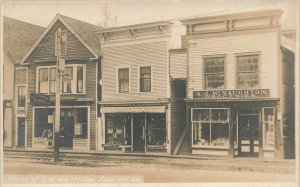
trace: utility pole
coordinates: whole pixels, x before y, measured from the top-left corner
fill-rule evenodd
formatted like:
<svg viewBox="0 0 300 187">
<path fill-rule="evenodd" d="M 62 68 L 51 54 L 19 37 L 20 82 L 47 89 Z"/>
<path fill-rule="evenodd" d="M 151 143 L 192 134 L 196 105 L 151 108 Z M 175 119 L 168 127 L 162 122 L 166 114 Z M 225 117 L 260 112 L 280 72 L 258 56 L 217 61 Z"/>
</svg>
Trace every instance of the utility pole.
<svg viewBox="0 0 300 187">
<path fill-rule="evenodd" d="M 56 102 L 55 111 L 55 124 L 54 128 L 55 132 L 53 137 L 54 139 L 54 162 L 55 162 L 59 161 L 59 157 L 60 137 L 60 105 L 61 85 L 61 77 L 63 76 L 65 65 L 65 60 L 63 56 L 64 55 L 66 54 L 65 47 L 64 49 L 66 42 L 66 33 L 62 33 L 61 29 L 59 28 L 56 33 L 56 45 L 55 53 L 57 57 L 57 61 L 56 68 L 57 68 L 56 75 L 56 97 L 55 104 Z M 62 51 L 64 51 L 63 55 Z"/>
</svg>

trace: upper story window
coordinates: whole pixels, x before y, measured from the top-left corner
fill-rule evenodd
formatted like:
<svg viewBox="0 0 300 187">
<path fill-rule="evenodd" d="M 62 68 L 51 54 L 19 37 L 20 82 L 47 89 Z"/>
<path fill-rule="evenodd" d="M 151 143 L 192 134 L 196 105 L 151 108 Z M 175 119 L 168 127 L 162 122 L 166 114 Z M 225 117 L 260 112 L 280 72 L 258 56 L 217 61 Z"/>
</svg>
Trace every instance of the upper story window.
<svg viewBox="0 0 300 187">
<path fill-rule="evenodd" d="M 140 92 L 147 92 L 151 91 L 151 66 L 147 66 L 149 67 L 141 67 L 140 70 Z"/>
<path fill-rule="evenodd" d="M 39 68 L 38 71 L 38 92 L 41 93 L 54 93 L 55 91 L 55 86 L 56 76 L 55 78 L 56 72 L 55 74 L 56 68 L 52 67 L 51 68 L 47 67 L 45 68 Z"/>
<path fill-rule="evenodd" d="M 237 59 L 237 87 L 240 88 L 255 88 L 259 86 L 259 55 L 246 55 L 242 56 L 238 56 Z"/>
<path fill-rule="evenodd" d="M 224 89 L 225 87 L 225 70 L 224 66 L 225 62 L 225 57 L 211 57 L 207 58 L 204 58 L 204 71 L 205 89 Z"/>
<path fill-rule="evenodd" d="M 72 93 L 72 89 L 73 73 L 73 67 L 66 67 L 64 73 L 62 84 L 62 92 L 65 93 Z"/>
<path fill-rule="evenodd" d="M 18 86 L 18 107 L 25 107 L 26 95 L 26 87 L 24 86 Z"/>
<path fill-rule="evenodd" d="M 85 65 L 79 64 L 75 64 L 71 65 L 66 65 L 61 83 L 61 87 L 62 93 L 76 94 L 77 93 L 85 93 Z M 38 79 L 37 88 L 37 92 L 40 93 L 48 94 L 55 93 L 56 89 L 56 67 L 52 66 L 54 67 L 44 67 L 38 68 L 38 74 L 37 81 Z"/>
<path fill-rule="evenodd" d="M 129 68 L 121 68 L 123 69 L 118 69 L 118 89 L 119 93 L 129 93 Z"/>
</svg>

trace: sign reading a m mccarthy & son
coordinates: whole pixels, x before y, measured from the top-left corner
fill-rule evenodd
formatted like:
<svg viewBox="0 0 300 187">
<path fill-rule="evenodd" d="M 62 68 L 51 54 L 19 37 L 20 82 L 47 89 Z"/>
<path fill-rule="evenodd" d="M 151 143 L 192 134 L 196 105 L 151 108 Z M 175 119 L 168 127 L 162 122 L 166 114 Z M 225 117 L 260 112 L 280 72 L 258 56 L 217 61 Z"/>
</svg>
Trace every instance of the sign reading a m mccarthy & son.
<svg viewBox="0 0 300 187">
<path fill-rule="evenodd" d="M 39 94 L 31 93 L 30 96 L 30 102 L 33 104 L 50 104 L 50 96 L 48 95 Z"/>
<path fill-rule="evenodd" d="M 258 98 L 269 97 L 270 95 L 270 90 L 268 89 L 250 89 L 246 90 L 220 90 L 202 91 L 194 91 L 193 94 L 193 98 L 195 99 L 199 99 L 218 98 L 220 99 L 225 98 Z"/>
</svg>

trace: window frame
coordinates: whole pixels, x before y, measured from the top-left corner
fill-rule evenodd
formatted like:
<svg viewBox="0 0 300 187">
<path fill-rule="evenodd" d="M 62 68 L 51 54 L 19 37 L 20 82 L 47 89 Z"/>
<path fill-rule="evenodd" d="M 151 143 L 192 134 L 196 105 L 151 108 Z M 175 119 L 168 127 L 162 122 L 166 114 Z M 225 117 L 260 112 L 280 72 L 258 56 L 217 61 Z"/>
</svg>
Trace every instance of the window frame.
<svg viewBox="0 0 300 187">
<path fill-rule="evenodd" d="M 130 70 L 130 66 L 119 66 L 117 67 L 116 68 L 116 94 L 126 94 L 131 93 L 131 88 L 130 90 L 131 85 L 131 81 L 130 79 L 131 75 Z M 128 69 L 128 92 L 120 92 L 119 87 L 119 70 L 121 69 Z"/>
<path fill-rule="evenodd" d="M 149 65 L 145 64 L 147 65 L 139 65 L 138 68 L 138 82 L 137 80 L 138 84 L 138 93 L 149 93 L 153 92 L 153 65 Z M 146 67 L 150 67 L 150 77 L 151 75 L 150 82 L 151 80 L 150 85 L 150 91 L 141 91 L 141 68 L 145 68 Z"/>
<path fill-rule="evenodd" d="M 262 136 L 263 148 L 264 150 L 268 150 L 275 151 L 275 146 L 276 140 L 274 139 L 274 147 L 271 147 L 266 144 L 266 138 L 265 134 L 266 130 L 265 123 L 269 123 L 269 121 L 265 121 L 265 109 L 272 109 L 273 111 L 273 119 L 274 117 L 273 124 L 274 128 L 273 133 L 274 131 L 274 137 L 276 136 L 276 112 L 275 107 L 263 107 L 262 110 L 262 123 L 263 127 L 262 132 L 263 130 Z"/>
<path fill-rule="evenodd" d="M 236 75 L 235 85 L 236 89 L 257 89 L 261 88 L 261 52 L 246 52 L 242 53 L 236 53 L 235 56 L 235 63 L 236 69 L 235 67 L 236 72 L 235 77 Z M 239 87 L 238 80 L 239 80 L 238 73 L 239 73 L 238 70 L 238 57 L 250 56 L 254 56 L 257 55 L 258 57 L 258 85 L 255 87 Z"/>
<path fill-rule="evenodd" d="M 203 83 L 202 87 L 203 85 L 203 90 L 225 90 L 227 87 L 227 65 L 226 60 L 227 62 L 227 56 L 224 54 L 220 54 L 218 55 L 203 55 L 202 58 L 202 75 L 203 73 L 202 77 Z M 205 63 L 205 59 L 212 59 L 214 58 L 224 58 L 224 87 L 222 88 L 208 88 L 206 87 L 206 83 L 205 76 L 206 78 Z"/>
<path fill-rule="evenodd" d="M 211 142 L 211 136 L 212 124 L 227 124 L 228 126 L 228 132 L 230 133 L 231 126 L 230 121 L 230 108 L 191 108 L 191 119 L 190 117 L 191 125 L 191 138 L 192 148 L 203 148 L 220 149 L 229 149 L 230 147 L 230 143 L 228 147 L 224 146 L 220 146 L 204 145 L 194 145 L 193 140 L 194 142 L 194 135 L 193 137 L 194 131 L 194 123 L 200 123 L 201 126 L 203 124 L 201 123 L 209 124 L 210 128 L 210 135 L 209 133 L 210 139 L 210 144 Z M 217 121 L 212 121 L 211 118 L 212 110 L 216 110 L 215 109 L 219 110 L 224 109 L 222 110 L 227 110 L 227 113 L 228 117 L 227 121 L 223 122 Z M 196 110 L 203 109 L 209 110 L 209 113 L 210 117 L 208 121 L 194 121 L 193 118 L 194 110 Z M 229 140 L 230 141 L 230 138 L 228 133 Z"/>
<path fill-rule="evenodd" d="M 16 92 L 17 96 L 17 100 L 16 105 L 18 110 L 25 110 L 26 106 L 27 92 L 27 88 L 26 84 L 18 84 L 17 87 L 17 94 Z M 25 91 L 25 101 L 24 106 L 19 106 L 19 87 L 24 87 Z"/>
<path fill-rule="evenodd" d="M 62 95 L 82 95 L 86 94 L 86 64 L 66 64 L 65 68 L 70 67 L 74 68 L 73 69 L 72 77 L 73 77 L 71 84 L 71 92 L 61 92 Z M 52 68 L 56 68 L 56 65 L 51 65 L 49 66 L 37 66 L 36 69 L 36 93 L 40 93 L 39 87 L 39 69 L 47 68 L 48 70 L 48 92 L 46 93 L 41 93 L 42 94 L 49 95 L 53 95 L 56 93 L 50 93 L 50 69 Z M 83 67 L 83 92 L 77 92 L 77 67 Z M 61 91 L 62 90 L 63 80 L 62 78 L 60 83 L 61 87 Z M 76 71 L 73 70 L 75 69 Z"/>
</svg>

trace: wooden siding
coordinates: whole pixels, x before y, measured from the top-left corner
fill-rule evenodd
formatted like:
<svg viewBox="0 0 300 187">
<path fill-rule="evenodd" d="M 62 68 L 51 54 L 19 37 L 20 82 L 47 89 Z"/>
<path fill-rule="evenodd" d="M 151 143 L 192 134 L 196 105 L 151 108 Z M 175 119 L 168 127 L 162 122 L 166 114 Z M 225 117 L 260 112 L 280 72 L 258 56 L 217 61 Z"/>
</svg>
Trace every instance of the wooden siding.
<svg viewBox="0 0 300 187">
<path fill-rule="evenodd" d="M 55 35 L 58 28 L 62 28 L 60 29 L 65 30 L 67 29 L 59 20 L 49 31 L 44 37 L 32 54 L 31 60 L 32 58 L 34 62 L 35 61 L 44 61 L 56 59 L 55 54 Z M 68 30 L 67 33 L 68 33 L 67 38 L 67 54 L 66 59 L 88 59 L 94 57 L 94 56 L 77 38 L 77 37 Z"/>
<path fill-rule="evenodd" d="M 151 42 L 136 44 L 131 44 L 119 46 L 109 47 L 104 47 L 103 52 L 103 101 L 141 101 L 167 97 L 168 77 L 167 71 L 168 65 L 168 50 L 167 41 L 160 41 L 156 42 Z M 147 92 L 139 93 L 139 66 L 144 66 L 147 65 L 152 66 L 152 74 L 153 78 L 152 87 L 153 88 L 151 92 Z M 129 67 L 130 69 L 129 77 L 130 81 L 130 93 L 117 93 L 117 67 Z"/>
<path fill-rule="evenodd" d="M 245 53 L 256 52 L 260 53 L 260 88 L 269 89 L 271 97 L 275 98 L 279 98 L 278 88 L 279 84 L 273 84 L 280 81 L 279 74 L 278 64 L 279 62 L 278 55 L 279 49 L 278 32 L 268 32 L 266 33 L 252 33 L 241 35 L 226 37 L 217 37 L 189 40 L 188 63 L 189 74 L 188 77 L 188 98 L 192 98 L 193 91 L 198 90 L 203 90 L 204 81 L 203 80 L 203 56 L 208 55 L 226 55 L 225 66 L 226 66 L 225 71 L 226 78 L 225 83 L 226 89 L 237 89 L 236 84 L 236 53 Z"/>
<path fill-rule="evenodd" d="M 175 51 L 170 51 L 169 56 L 170 54 L 170 74 L 172 78 L 186 78 L 187 70 L 187 55 L 186 50 L 173 50 Z"/>
</svg>

